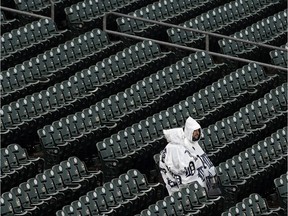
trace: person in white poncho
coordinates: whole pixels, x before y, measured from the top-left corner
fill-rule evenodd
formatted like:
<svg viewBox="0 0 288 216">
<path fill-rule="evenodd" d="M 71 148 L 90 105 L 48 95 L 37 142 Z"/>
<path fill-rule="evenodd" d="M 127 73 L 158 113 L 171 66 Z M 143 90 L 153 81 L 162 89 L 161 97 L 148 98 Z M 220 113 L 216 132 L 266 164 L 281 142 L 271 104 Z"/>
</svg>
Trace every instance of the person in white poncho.
<svg viewBox="0 0 288 216">
<path fill-rule="evenodd" d="M 160 152 L 159 165 L 161 174 L 164 182 L 165 182 L 169 195 L 172 195 L 175 191 L 179 191 L 183 187 L 187 186 L 191 182 L 197 181 L 201 186 L 205 187 L 210 195 L 218 195 L 222 193 L 218 187 L 216 171 L 214 166 L 198 143 L 201 136 L 201 126 L 193 118 L 189 117 L 186 121 L 184 129 L 180 128 L 176 128 L 165 130 L 163 131 L 165 137 L 168 142 L 167 146 Z"/>
</svg>

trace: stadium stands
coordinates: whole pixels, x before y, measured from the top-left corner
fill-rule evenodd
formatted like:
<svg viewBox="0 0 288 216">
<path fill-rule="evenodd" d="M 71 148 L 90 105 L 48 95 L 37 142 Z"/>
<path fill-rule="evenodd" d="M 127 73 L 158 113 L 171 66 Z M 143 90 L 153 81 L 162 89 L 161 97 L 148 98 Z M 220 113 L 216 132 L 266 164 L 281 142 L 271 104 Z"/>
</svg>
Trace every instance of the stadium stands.
<svg viewBox="0 0 288 216">
<path fill-rule="evenodd" d="M 188 20 L 180 25 L 180 26 L 202 30 L 217 33 L 226 34 L 230 32 L 234 32 L 241 27 L 251 24 L 266 14 L 269 8 L 276 8 L 273 6 L 282 4 L 281 1 L 268 2 L 264 1 L 256 7 L 251 7 L 250 4 L 254 1 L 245 1 L 237 0 L 215 8 L 192 19 Z M 167 33 L 171 42 L 173 43 L 184 44 L 188 46 L 199 46 L 204 41 L 205 35 L 189 31 L 179 29 L 175 28 L 167 29 Z"/>
<path fill-rule="evenodd" d="M 2 70 L 5 70 L 12 66 L 27 60 L 27 58 L 32 57 L 36 54 L 42 52 L 42 50 L 56 45 L 60 42 L 66 41 L 69 31 L 67 30 L 61 31 L 57 30 L 55 25 L 52 20 L 46 19 L 42 19 L 39 21 L 35 21 L 17 29 L 4 33 L 1 37 L 1 66 Z"/>
<path fill-rule="evenodd" d="M 18 186 L 13 188 L 8 192 L 3 193 L 1 197 L 1 212 L 5 215 L 16 211 L 27 211 L 33 214 L 43 214 L 44 211 L 48 215 L 52 213 L 63 205 L 67 204 L 81 195 L 85 194 L 85 192 L 103 184 L 103 174 L 101 171 L 95 172 L 89 172 L 81 161 L 75 157 L 71 157 L 59 164 L 52 167 L 52 169 L 45 169 L 45 172 L 37 174 L 36 177 L 29 179 Z M 19 206 L 12 206 L 16 202 Z M 21 213 L 25 212 L 18 212 Z"/>
<path fill-rule="evenodd" d="M 128 170 L 126 174 L 123 174 L 109 182 L 106 182 L 103 186 L 95 188 L 95 190 L 89 191 L 86 195 L 79 198 L 79 201 L 72 202 L 70 206 L 64 206 L 61 210 L 57 211 L 56 215 L 71 214 L 77 214 L 77 212 L 82 212 L 86 215 L 93 214 L 118 215 L 129 215 L 137 212 L 137 208 L 143 208 L 159 199 L 163 196 L 164 189 L 161 184 L 152 184 L 147 181 L 146 177 L 137 170 L 133 169 Z"/>
<path fill-rule="evenodd" d="M 123 13 L 127 13 L 135 8 L 143 6 L 149 3 L 151 0 L 144 1 L 138 0 L 114 0 L 110 1 L 100 0 L 95 1 L 87 0 L 82 1 L 65 8 L 65 12 L 67 19 L 68 24 L 70 28 L 74 30 L 74 31 L 83 32 L 90 30 L 96 26 L 101 25 L 102 20 L 105 13 L 107 13 L 111 11 L 115 11 Z"/>
<path fill-rule="evenodd" d="M 222 213 L 221 216 L 238 215 L 244 214 L 247 215 L 280 215 L 284 213 L 281 209 L 277 208 L 269 208 L 265 200 L 258 194 L 251 194 L 251 195 L 235 205 L 236 206 L 230 207 L 228 211 Z"/>
<path fill-rule="evenodd" d="M 271 45 L 275 45 L 277 46 L 282 45 L 285 41 L 287 37 L 287 9 L 267 18 L 263 19 L 244 29 L 239 32 L 234 33 L 233 37 L 244 39 L 250 41 L 260 42 Z M 242 56 L 246 58 L 255 59 L 253 60 L 258 60 L 265 57 L 262 55 L 255 55 L 255 49 L 259 49 L 258 53 L 262 51 L 259 47 L 249 44 L 224 39 L 219 41 L 219 44 L 224 54 Z"/>
<path fill-rule="evenodd" d="M 249 1 L 167 0 L 56 0 L 53 7 L 50 0 L 8 0 L 1 2 L 2 6 L 46 16 L 42 18 L 1 10 L 1 70 L 0 74 L 1 86 L 1 125 L 1 199 L 0 215 L 115 215 L 136 216 L 169 215 L 231 216 L 242 215 L 287 215 L 287 71 L 283 72 L 287 67 L 287 12 L 285 0 L 253 0 Z M 222 192 L 222 196 L 211 196 L 196 181 L 169 196 L 163 183 L 158 166 L 160 152 L 167 143 L 163 135 L 163 129 L 183 127 L 188 115 L 200 122 L 203 133 L 199 142 L 215 166 Z M 232 40 L 209 36 L 210 51 L 228 55 L 217 57 L 203 50 L 189 51 L 157 43 L 151 38 L 195 48 L 205 48 L 205 35 L 187 30 L 137 20 L 132 18 L 139 17 L 274 46 L 270 48 Z M 142 41 L 131 39 L 102 30 L 103 17 L 107 15 L 107 29 L 149 38 Z M 229 60 L 229 56 L 244 57 L 251 61 L 245 63 Z M 108 13 L 117 12 L 134 16 L 129 18 Z M 55 6 L 55 20 L 48 18 Z"/>
<path fill-rule="evenodd" d="M 170 196 L 167 196 L 163 199 L 156 202 L 156 204 L 149 205 L 148 209 L 142 210 L 140 214 L 136 214 L 140 216 L 155 215 L 214 215 L 219 215 L 222 211 L 224 197 L 220 196 L 214 197 L 209 197 L 205 189 L 201 186 L 200 186 L 198 182 L 191 182 L 186 188 L 182 188 L 179 192 L 177 192 Z"/>
<path fill-rule="evenodd" d="M 57 81 L 58 82 L 67 78 L 77 71 L 85 68 L 86 64 L 90 65 L 92 61 L 106 56 L 106 53 L 112 52 L 121 47 L 121 41 L 111 42 L 105 33 L 98 29 L 95 29 L 90 32 L 87 32 L 86 35 L 81 35 L 75 38 L 72 41 L 68 41 L 60 45 L 37 56 L 32 58 L 28 61 L 10 68 L 6 71 L 1 71 L 2 78 L 1 83 L 3 87 L 2 87 L 4 103 L 6 103 L 25 95 L 30 94 L 38 90 L 42 90 L 45 87 L 50 86 Z"/>
<path fill-rule="evenodd" d="M 196 1 L 192 3 L 187 1 L 185 2 L 180 2 L 169 0 L 168 1 L 164 0 L 160 0 L 128 14 L 130 15 L 143 18 L 160 21 L 172 23 L 179 23 L 183 20 L 187 20 L 193 13 L 193 17 L 194 16 L 212 7 L 217 4 L 217 1 Z M 119 17 L 116 21 L 119 28 L 121 32 L 126 33 L 130 33 L 143 35 L 148 36 L 160 37 L 162 27 L 154 24 L 148 23 L 142 22 L 144 21 L 135 20 L 128 18 Z"/>
<path fill-rule="evenodd" d="M 44 160 L 41 158 L 31 158 L 27 156 L 26 150 L 17 144 L 11 144 L 6 148 L 1 148 L 1 185 L 2 183 L 1 191 L 4 192 L 8 191 L 10 187 L 16 186 L 29 178 L 33 177 L 37 174 L 44 171 Z"/>
</svg>

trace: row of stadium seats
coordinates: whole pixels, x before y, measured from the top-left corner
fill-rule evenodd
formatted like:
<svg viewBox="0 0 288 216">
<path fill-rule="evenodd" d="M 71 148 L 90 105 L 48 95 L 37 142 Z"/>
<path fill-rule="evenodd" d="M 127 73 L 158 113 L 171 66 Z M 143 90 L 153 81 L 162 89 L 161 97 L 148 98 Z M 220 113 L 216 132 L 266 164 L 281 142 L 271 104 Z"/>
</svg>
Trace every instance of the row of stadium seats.
<svg viewBox="0 0 288 216">
<path fill-rule="evenodd" d="M 180 26 L 208 31 L 223 34 L 227 34 L 231 32 L 234 32 L 245 24 L 251 23 L 251 21 L 259 19 L 260 11 L 268 11 L 275 6 L 273 4 L 279 4 L 280 1 L 276 1 L 272 3 L 268 2 L 263 2 L 256 7 L 251 8 L 249 5 L 254 1 L 248 1 L 236 0 L 238 1 L 231 2 L 213 9 L 181 24 Z M 188 46 L 192 46 L 196 43 L 201 39 L 205 38 L 205 35 L 193 32 L 175 28 L 171 28 L 167 30 L 168 37 L 172 43 L 185 44 Z"/>
<path fill-rule="evenodd" d="M 19 107 L 22 107 L 23 104 L 23 107 L 28 106 L 29 106 L 29 104 L 27 104 L 27 100 L 25 104 L 25 101 L 26 100 L 21 100 L 17 102 L 21 103 L 19 105 Z M 57 106 L 57 104 L 60 105 L 57 103 L 56 103 L 52 101 L 51 100 L 50 104 L 55 104 L 55 107 L 54 108 L 58 107 Z M 30 98 L 35 100 L 35 98 L 34 97 Z M 5 106 L 5 108 L 7 108 L 10 109 L 9 108 Z M 43 117 L 42 119 L 39 119 L 43 121 Z M 50 95 L 46 95 L 47 97 Z M 16 121 L 16 122 L 20 122 L 18 121 Z M 66 111 L 68 110 L 63 110 Z M 4 123 L 6 122 L 5 120 Z M 30 126 L 29 129 L 31 126 L 30 124 Z M 9 110 L 7 111 L 9 112 Z M 37 117 L 36 115 L 35 117 Z M 15 118 L 14 120 L 15 122 Z M 51 116 L 51 113 L 50 114 Z"/>
<path fill-rule="evenodd" d="M 231 35 L 233 37 L 250 41 L 260 42 L 271 45 L 282 45 L 286 41 L 287 35 L 287 10 L 284 10 L 260 21 L 242 30 Z M 223 39 L 218 41 L 220 47 L 223 53 L 227 55 L 235 55 L 250 59 L 262 59 L 264 54 L 256 55 L 254 54 L 259 51 L 261 54 L 261 48 L 251 44 L 236 41 L 227 39 Z"/>
<path fill-rule="evenodd" d="M 209 155 L 213 160 L 213 162 L 217 164 L 220 161 L 230 157 L 237 153 L 240 150 L 244 149 L 248 146 L 254 141 L 258 140 L 274 129 L 278 121 L 279 126 L 283 125 L 284 120 L 286 116 L 287 112 L 281 109 L 276 110 L 273 103 L 269 102 L 266 98 L 261 98 L 256 100 L 242 108 L 232 116 L 215 123 L 206 128 L 203 129 L 204 136 L 204 140 L 200 142 Z M 229 119 L 230 125 L 235 123 L 239 134 L 235 134 L 227 122 Z M 242 131 L 241 130 L 241 125 L 238 124 L 243 120 Z M 234 116 L 237 119 L 233 120 Z"/>
<path fill-rule="evenodd" d="M 103 170 L 107 173 L 113 174 L 113 172 L 121 172 L 121 168 L 122 169 L 130 165 L 134 164 L 133 161 L 135 158 L 141 161 L 142 159 L 141 157 L 149 156 L 151 152 L 159 151 L 162 145 L 158 141 L 163 137 L 162 133 L 162 129 L 181 126 L 185 120 L 188 116 L 192 116 L 197 119 L 201 120 L 202 114 L 195 116 L 193 106 L 191 106 L 191 109 L 186 109 L 186 112 L 177 111 L 176 106 L 175 111 L 172 109 L 163 110 L 163 111 L 148 118 L 144 120 L 129 127 L 124 130 L 118 132 L 118 134 L 115 134 L 110 137 L 112 139 L 106 139 L 102 142 L 97 142 L 97 148 L 103 163 Z M 131 159 L 131 163 L 126 161 L 126 158 Z M 278 101 L 274 101 L 278 104 L 274 105 L 280 104 Z M 197 100 L 195 100 L 195 104 L 197 104 Z M 153 124 L 153 116 L 155 120 Z M 238 120 L 243 121 L 243 118 Z M 282 95 L 285 93 L 283 91 Z M 129 156 L 133 155 L 133 157 Z"/>
<path fill-rule="evenodd" d="M 233 152 L 244 147 L 245 142 L 248 146 L 255 138 L 256 132 L 257 132 L 258 136 L 263 133 L 258 130 L 254 132 L 254 137 L 249 135 L 253 135 L 252 131 L 247 131 L 246 127 L 248 127 L 250 120 L 245 123 L 240 123 L 246 119 L 244 115 L 239 112 L 236 116 L 231 116 L 219 122 L 204 129 L 206 135 L 203 140 L 200 140 L 200 143 L 214 163 L 216 163 L 223 158 L 229 155 L 231 152 L 226 152 L 227 154 L 222 154 L 225 149 L 222 149 L 225 144 L 218 140 L 218 137 L 223 137 L 224 134 L 228 136 L 230 134 L 230 138 L 234 143 L 231 151 Z M 254 101 L 253 104 L 254 110 L 261 109 L 261 114 L 263 110 L 263 117 L 267 116 L 271 113 L 276 115 L 275 118 L 276 118 L 278 113 L 281 117 L 281 115 L 286 113 L 287 105 L 287 99 L 285 99 L 285 93 L 284 86 L 282 86 L 277 88 L 266 94 L 265 94 L 264 98 L 259 99 L 259 101 Z M 255 122 L 258 127 L 262 125 L 263 129 L 267 130 L 267 124 L 265 128 L 262 123 L 262 121 L 260 125 Z M 216 135 L 214 131 L 216 128 L 220 130 L 218 136 L 215 136 Z M 247 109 L 242 107 L 242 111 L 246 113 Z M 219 155 L 218 159 L 215 158 L 216 155 Z M 239 146 L 234 149 L 234 145 Z M 231 128 L 229 129 L 228 125 L 231 125 Z M 283 89 L 283 92 L 278 90 Z M 231 138 L 231 131 L 233 135 Z M 226 147 L 230 149 L 229 145 Z M 229 143 L 232 142 L 225 141 Z M 214 127 L 218 125 L 218 127 Z M 225 129 L 225 131 L 221 130 Z M 250 109 L 247 110 L 250 111 Z"/>
<path fill-rule="evenodd" d="M 95 26 L 99 26 L 105 13 L 111 12 L 115 11 L 123 13 L 127 13 L 135 8 L 137 8 L 149 3 L 151 0 L 146 1 L 132 0 L 114 0 L 110 1 L 100 0 L 95 1 L 91 0 L 85 0 L 65 8 L 66 19 L 68 23 L 68 27 L 73 30 L 81 32 L 89 30 L 95 28 Z"/>
<path fill-rule="evenodd" d="M 23 0 L 16 0 L 15 3 L 16 3 L 16 7 L 20 10 L 24 11 L 28 11 L 37 12 L 41 14 L 45 14 L 44 11 L 45 10 L 47 10 L 47 6 L 48 8 L 50 2 L 49 1 L 45 1 L 37 0 L 39 1 Z"/>
<path fill-rule="evenodd" d="M 159 200 L 154 204 L 150 205 L 147 209 L 142 210 L 140 214 L 137 214 L 137 216 L 146 216 L 167 215 L 184 215 L 188 216 L 199 215 L 207 216 L 211 215 L 220 215 L 222 211 L 224 202 L 224 198 L 221 196 L 217 196 L 209 197 L 205 188 L 201 186 L 198 182 L 192 182 L 185 187 L 181 188 L 180 192 L 175 192 L 172 196 L 167 196 L 163 199 Z"/>
<path fill-rule="evenodd" d="M 138 43 L 132 46 L 127 50 L 118 53 L 106 59 L 87 69 L 77 73 L 68 80 L 56 84 L 43 91 L 29 95 L 14 102 L 3 106 L 3 112 L 2 117 L 3 121 L 2 134 L 7 134 L 2 138 L 6 137 L 3 143 L 9 143 L 14 134 L 24 130 L 24 126 L 27 130 L 27 124 L 24 124 L 25 121 L 30 122 L 28 131 L 32 132 L 42 126 L 44 122 L 48 123 L 63 116 L 81 109 L 100 100 L 106 95 L 124 89 L 125 85 L 132 83 L 143 76 L 147 75 L 157 69 L 162 68 L 165 62 L 169 62 L 171 52 L 161 52 L 160 48 L 154 43 L 146 41 Z M 133 61 L 133 59 L 138 59 L 138 61 Z M 16 110 L 20 110 L 18 114 Z"/>
<path fill-rule="evenodd" d="M 160 199 L 164 196 L 164 187 L 160 183 L 152 184 L 147 181 L 146 176 L 141 173 L 138 170 L 132 169 L 114 179 L 113 178 L 110 182 L 106 182 L 103 186 L 95 188 L 95 190 L 90 191 L 85 195 L 80 197 L 79 200 L 74 201 L 69 205 L 65 206 L 55 214 L 59 216 L 70 215 L 98 215 L 102 214 L 109 215 L 128 215 L 135 214 L 139 208 L 141 209 L 146 207 L 150 204 Z"/>
<path fill-rule="evenodd" d="M 163 142 L 158 140 L 164 137 L 162 131 L 163 129 L 183 126 L 178 123 L 178 120 L 172 112 L 167 109 L 157 114 L 153 115 L 155 123 L 152 122 L 153 118 L 150 117 L 145 120 L 149 122 L 146 126 L 144 120 L 122 130 L 106 139 L 97 143 L 97 150 L 101 160 L 103 173 L 104 171 L 107 177 L 110 176 L 116 175 L 128 167 L 136 164 L 141 167 L 141 163 L 136 163 L 139 161 L 145 160 L 158 151 L 163 147 Z M 274 105 L 271 108 L 264 106 L 272 115 L 280 118 L 278 124 L 272 121 L 265 124 L 257 122 L 255 118 L 261 117 L 258 113 L 254 113 L 252 109 L 260 109 L 260 104 L 254 102 L 247 105 L 230 117 L 230 124 L 234 126 L 238 129 L 231 131 L 228 126 L 223 128 L 215 128 L 214 125 L 209 128 L 211 133 L 205 128 L 203 129 L 204 137 L 200 141 L 200 142 L 207 153 L 215 163 L 228 157 L 233 153 L 235 154 L 239 148 L 241 151 L 241 145 L 245 145 L 241 142 L 231 145 L 232 142 L 228 142 L 231 137 L 240 139 L 241 137 L 243 142 L 246 140 L 248 144 L 259 140 L 260 135 L 267 134 L 267 130 L 273 128 L 282 126 L 287 112 L 283 112 L 282 110 L 274 110 Z M 215 145 L 217 144 L 220 150 L 214 152 L 212 147 L 208 146 Z M 261 119 L 266 120 L 273 119 L 264 113 Z M 181 118 L 182 117 L 181 123 L 183 123 L 188 116 L 177 115 Z M 286 103 L 283 109 L 287 109 L 287 99 L 285 99 Z M 275 101 L 275 106 L 280 105 L 279 101 Z M 282 96 L 286 93 L 283 91 Z M 223 149 L 223 153 L 219 151 Z M 186 115 L 190 113 L 187 111 Z M 190 115 L 197 119 L 197 118 L 190 114 Z M 128 158 L 130 162 L 127 161 Z"/>
<path fill-rule="evenodd" d="M 196 81 L 200 79 L 204 76 L 203 82 L 208 82 L 207 75 L 214 72 L 214 79 L 220 76 L 218 71 L 222 72 L 223 65 L 214 64 L 211 58 L 203 52 L 199 52 L 194 55 L 189 56 L 191 64 L 199 67 L 198 71 L 190 69 L 190 74 L 186 69 L 186 75 L 182 69 L 182 76 L 179 77 L 180 68 L 175 64 L 145 78 L 124 91 L 98 102 L 87 109 L 53 123 L 53 132 L 50 124 L 38 132 L 39 137 L 44 147 L 48 149 L 51 147 L 59 144 L 63 147 L 63 143 L 69 143 L 76 148 L 78 154 L 86 154 L 86 150 L 91 151 L 88 143 L 92 144 L 91 141 L 101 137 L 94 137 L 102 133 L 97 133 L 97 127 L 101 130 L 101 125 L 104 126 L 114 125 L 110 129 L 110 134 L 126 126 L 130 122 L 138 121 L 145 117 L 153 114 L 152 112 L 159 111 L 168 106 L 173 104 L 171 97 L 178 95 L 179 98 L 185 98 L 192 92 L 201 86 Z M 99 120 L 96 128 L 95 122 L 95 118 Z M 92 123 L 91 116 L 96 116 Z M 74 146 L 71 142 L 73 140 L 77 145 Z M 83 146 L 83 148 L 79 147 L 78 145 Z M 182 64 L 179 60 L 178 64 Z M 59 126 L 60 121 L 62 126 Z M 46 130 L 45 134 L 42 133 Z M 65 130 L 63 127 L 67 127 Z"/>
<path fill-rule="evenodd" d="M 137 17 L 171 23 L 178 23 L 191 17 L 192 13 L 194 16 L 204 11 L 209 7 L 213 7 L 216 3 L 216 1 L 194 1 L 193 3 L 189 1 L 160 0 L 148 5 L 128 14 Z M 143 35 L 148 33 L 153 35 L 157 37 L 161 32 L 162 26 L 158 26 L 154 24 L 128 18 L 120 17 L 116 19 L 119 30 L 124 33 L 139 34 Z"/>
<path fill-rule="evenodd" d="M 42 89 L 45 86 L 49 86 L 57 81 L 58 82 L 69 77 L 75 72 L 85 68 L 87 64 L 90 65 L 96 60 L 116 50 L 118 50 L 122 43 L 120 41 L 112 42 L 109 39 L 107 34 L 99 29 L 95 29 L 71 40 L 37 56 L 32 58 L 28 61 L 10 68 L 6 71 L 1 71 L 1 79 L 2 91 L 1 98 L 4 104 L 18 98 Z"/>
<path fill-rule="evenodd" d="M 27 11 L 45 16 L 49 16 L 50 18 L 51 12 L 51 1 L 47 0 L 11 0 L 14 2 L 16 9 L 23 11 Z M 64 12 L 64 8 L 69 6 L 74 3 L 78 2 L 78 0 L 55 0 L 54 2 L 53 0 L 54 7 L 54 11 L 56 19 L 54 20 L 56 21 L 65 19 Z M 25 19 L 30 21 L 36 18 L 20 15 L 19 18 Z"/>
<path fill-rule="evenodd" d="M 3 34 L 1 36 L 1 64 L 2 70 L 6 70 L 8 68 L 24 61 L 32 57 L 36 54 L 54 46 L 66 40 L 69 32 L 68 30 L 63 30 L 59 31 L 56 27 L 55 23 L 50 19 L 40 19 L 39 21 L 35 21 L 19 28 Z"/>
<path fill-rule="evenodd" d="M 16 144 L 11 144 L 6 148 L 1 148 L 1 173 L 0 177 L 1 181 L 1 191 L 4 192 L 8 191 L 11 187 L 16 186 L 39 173 L 44 171 L 44 160 L 41 158 L 31 158 L 27 156 L 26 150 L 21 147 L 20 145 Z"/>
<path fill-rule="evenodd" d="M 174 201 L 175 202 L 175 198 L 179 199 L 178 198 L 181 198 L 183 196 L 179 195 L 182 191 L 174 195 L 174 199 L 165 198 L 164 203 L 160 201 L 156 203 L 162 207 L 163 207 L 161 210 L 159 210 L 159 206 L 158 206 L 158 208 L 156 207 L 156 209 L 157 211 L 160 211 L 165 209 L 166 211 L 173 211 L 176 210 L 176 211 L 181 211 L 181 208 L 179 209 L 179 205 L 177 205 L 178 207 L 177 207 L 178 209 L 171 209 L 169 206 L 173 206 Z M 205 192 L 203 190 L 195 190 L 195 187 L 191 191 L 193 191 L 193 194 L 196 191 L 196 196 L 199 196 L 199 193 L 202 194 L 202 196 L 201 197 L 198 197 L 199 202 L 200 201 L 200 203 L 203 202 L 202 205 L 197 206 L 197 211 L 203 210 L 202 211 L 205 211 L 204 209 L 211 205 L 211 199 L 209 203 L 209 197 L 207 202 L 207 199 L 204 198 L 207 198 L 205 195 Z M 85 208 L 83 209 L 83 206 L 82 203 L 80 203 L 81 205 L 80 206 L 78 202 L 74 202 L 72 203 L 72 208 L 70 208 L 69 209 L 64 207 L 64 215 L 66 212 L 65 211 L 71 211 L 71 209 L 73 209 L 72 211 L 76 211 L 76 209 L 79 209 L 84 211 L 84 209 L 87 209 L 87 208 Z M 107 195 L 106 190 L 103 191 L 103 188 L 98 188 L 98 190 L 96 189 L 96 192 L 100 193 L 98 195 L 100 194 L 104 196 L 103 198 L 100 198 L 99 205 L 101 205 L 101 199 L 103 200 L 103 199 L 105 197 L 107 200 L 109 197 L 109 193 Z M 10 199 L 10 203 L 13 196 L 11 193 L 8 195 L 7 193 L 6 196 L 3 195 L 5 199 Z M 86 200 L 86 202 L 85 203 L 89 202 L 89 199 L 86 198 L 80 199 L 80 201 L 83 201 Z M 110 200 L 111 202 L 108 202 L 110 204 L 113 206 L 113 202 L 115 202 L 115 200 L 113 201 L 113 199 L 112 200 Z M 127 178 L 125 174 L 125 177 L 120 178 L 121 180 L 124 180 L 125 179 L 127 181 Z M 95 196 L 94 192 L 93 192 L 94 200 L 97 198 L 98 201 L 98 196 Z M 154 206 L 151 207 L 149 211 L 152 211 L 153 208 Z M 110 186 L 111 185 L 111 183 L 109 183 L 109 186 L 111 190 L 111 188 L 114 188 Z M 189 198 L 192 199 L 193 196 L 189 195 Z M 64 167 L 65 167 L 65 163 L 64 162 L 60 164 L 63 164 Z M 165 204 L 169 203 L 169 205 L 165 207 Z M 121 200 L 121 204 L 123 204 L 125 206 L 124 203 L 122 203 L 123 200 Z M 117 181 L 119 185 L 119 179 L 117 179 Z M 105 204 L 101 206 L 105 208 Z M 114 208 L 115 207 L 117 209 L 116 206 L 112 207 L 110 206 L 111 208 Z M 286 146 L 286 153 L 287 153 L 287 146 Z M 75 158 L 73 158 L 74 163 L 75 162 Z M 143 181 L 141 181 L 139 180 L 139 182 L 142 182 L 143 185 Z M 108 188 L 108 184 L 106 185 L 107 187 L 105 189 Z M 95 203 L 91 205 L 94 205 L 95 208 Z M 106 213 L 111 211 L 106 211 Z M 187 190 L 185 190 L 185 194 Z M 220 200 L 217 198 L 216 200 Z M 192 209 L 192 211 L 196 209 Z M 284 129 L 284 132 L 286 129 Z M 67 165 L 67 162 L 66 162 L 66 165 Z M 32 184 L 32 181 L 30 182 Z M 204 192 L 204 195 L 203 195 L 203 192 Z M 89 194 L 92 195 L 92 193 Z M 111 196 L 110 196 L 110 199 L 111 199 Z M 215 202 L 214 200 L 212 202 Z M 107 202 L 104 202 L 104 203 L 107 203 Z M 209 210 L 212 210 L 208 208 Z M 99 210 L 99 208 L 96 209 Z M 76 159 L 76 161 L 78 160 Z M 114 182 L 116 182 L 116 180 Z M 130 185 L 131 187 L 132 185 Z M 134 187 L 134 189 L 136 188 Z M 115 192 L 114 189 L 113 190 Z M 139 195 L 139 193 L 137 195 Z M 148 197 L 150 197 L 149 195 Z M 188 198 L 187 196 L 186 198 Z M 76 206 L 78 206 L 78 208 Z M 188 206 L 186 206 L 188 208 Z M 74 207 L 76 207 L 76 209 Z M 211 211 L 209 211 L 210 213 Z M 204 215 L 206 215 L 205 213 Z M 183 190 L 184 193 L 184 190 Z M 178 198 L 177 198 L 178 195 Z M 4 204 L 4 201 L 3 201 Z M 15 204 L 15 203 L 12 203 Z M 71 160 L 72 161 L 72 159 Z M 146 197 L 147 198 L 147 196 Z M 176 208 L 176 206 L 175 207 Z M 148 214 L 149 215 L 149 213 Z"/>
<path fill-rule="evenodd" d="M 89 191 L 103 184 L 103 174 L 101 171 L 95 172 L 89 172 L 86 168 L 82 161 L 75 157 L 71 157 L 59 164 L 52 167 L 52 169 L 45 169 L 44 173 L 37 174 L 35 178 L 31 178 L 25 182 L 22 182 L 18 187 L 14 187 L 8 192 L 3 193 L 1 196 L 1 214 L 6 215 L 22 215 L 27 214 L 40 215 L 50 215 L 54 213 L 64 205 L 69 203 Z"/>
<path fill-rule="evenodd" d="M 234 203 L 247 196 L 252 192 L 261 193 L 264 188 L 270 188 L 274 185 L 271 180 L 278 176 L 286 170 L 287 156 L 287 127 L 278 130 L 269 136 L 255 144 L 224 162 L 221 162 L 216 168 L 218 176 L 221 182 L 226 200 L 227 203 Z"/>
<path fill-rule="evenodd" d="M 221 214 L 221 216 L 229 216 L 248 215 L 279 215 L 283 214 L 283 213 L 282 209 L 278 208 L 273 208 L 269 207 L 267 201 L 258 194 L 254 193 L 249 195 L 249 197 L 245 198 L 240 202 L 239 202 L 234 206 L 230 208 L 226 211 Z"/>
<path fill-rule="evenodd" d="M 178 122 L 184 125 L 181 115 L 185 117 L 190 115 L 200 121 L 203 126 L 206 126 L 208 122 L 216 121 L 224 115 L 234 114 L 233 113 L 239 105 L 257 98 L 267 91 L 267 86 L 275 86 L 275 81 L 279 78 L 276 76 L 267 76 L 257 64 L 249 64 L 248 66 L 244 66 L 242 70 L 240 69 L 225 76 L 211 85 L 207 86 L 203 89 L 175 105 L 171 109 L 171 113 L 176 116 Z M 252 73 L 247 73 L 249 71 Z"/>
<path fill-rule="evenodd" d="M 260 92 L 252 94 L 251 92 L 249 95 L 245 89 L 241 91 L 241 89 L 235 93 L 236 92 L 227 91 L 226 87 L 228 82 L 224 79 L 225 81 L 222 85 L 222 79 L 214 83 L 210 86 L 208 86 L 203 90 L 201 90 L 185 100 L 180 102 L 167 109 L 170 114 L 176 117 L 178 124 L 183 125 L 186 117 L 191 115 L 201 121 L 202 125 L 208 122 L 213 119 L 216 120 L 221 116 L 221 114 L 232 112 L 233 108 L 237 108 L 237 104 L 242 104 L 246 99 L 246 103 L 247 102 L 260 95 Z M 149 139 L 144 141 L 149 142 L 154 142 L 154 139 L 159 139 L 159 132 L 161 135 L 161 132 L 155 123 L 155 118 L 151 118 L 151 119 L 141 122 L 140 123 L 143 129 L 145 128 L 149 129 L 146 132 L 142 131 L 144 136 Z M 103 141 L 113 149 L 116 155 L 120 153 L 121 156 L 121 151 L 117 150 L 117 146 L 114 139 L 109 138 Z M 244 76 L 240 76 L 244 81 Z M 226 80 L 228 80 L 228 76 L 231 78 L 228 74 Z M 243 87 L 247 89 L 247 86 L 241 86 Z M 234 82 L 236 86 L 238 82 Z M 261 86 L 258 86 L 259 91 Z M 137 125 L 134 129 L 137 130 Z M 118 138 L 119 141 L 123 138 Z M 234 81 L 238 81 L 235 78 Z M 193 110 L 193 105 L 195 107 Z M 131 143 L 132 148 L 133 143 Z M 239 75 L 238 78 L 239 81 Z"/>
</svg>

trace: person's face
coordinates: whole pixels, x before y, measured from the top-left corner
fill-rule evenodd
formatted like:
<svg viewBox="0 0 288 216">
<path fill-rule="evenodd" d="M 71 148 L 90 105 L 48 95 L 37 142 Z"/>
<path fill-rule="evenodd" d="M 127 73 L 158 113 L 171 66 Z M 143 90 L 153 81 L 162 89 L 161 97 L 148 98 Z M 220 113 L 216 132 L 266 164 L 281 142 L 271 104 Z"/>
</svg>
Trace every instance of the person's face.
<svg viewBox="0 0 288 216">
<path fill-rule="evenodd" d="M 200 129 L 196 130 L 194 130 L 192 136 L 192 140 L 195 141 L 199 139 L 200 135 Z"/>
</svg>

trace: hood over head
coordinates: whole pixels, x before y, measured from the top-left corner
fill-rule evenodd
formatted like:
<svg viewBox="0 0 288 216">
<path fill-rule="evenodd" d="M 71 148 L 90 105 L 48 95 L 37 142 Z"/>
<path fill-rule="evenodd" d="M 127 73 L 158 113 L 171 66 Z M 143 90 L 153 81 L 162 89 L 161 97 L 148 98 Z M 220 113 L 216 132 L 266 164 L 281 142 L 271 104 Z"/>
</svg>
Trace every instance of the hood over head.
<svg viewBox="0 0 288 216">
<path fill-rule="evenodd" d="M 164 135 L 168 143 L 179 145 L 183 145 L 184 139 L 185 138 L 183 129 L 181 128 L 173 128 L 171 129 L 163 130 Z"/>
<path fill-rule="evenodd" d="M 202 133 L 200 124 L 195 120 L 191 117 L 188 117 L 185 124 L 184 130 L 185 138 L 189 140 L 192 143 L 194 143 L 198 141 L 201 137 L 201 133 Z M 198 140 L 192 140 L 192 135 L 195 129 L 196 130 L 199 129 L 200 129 L 200 135 Z"/>
</svg>

